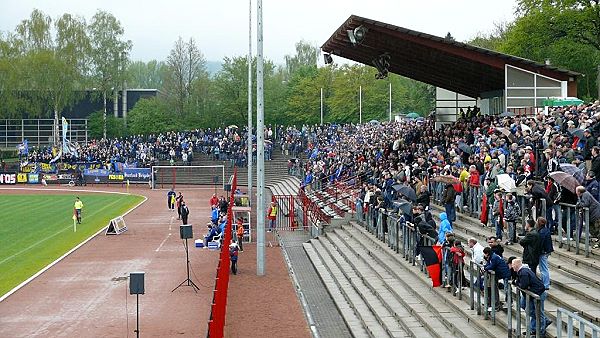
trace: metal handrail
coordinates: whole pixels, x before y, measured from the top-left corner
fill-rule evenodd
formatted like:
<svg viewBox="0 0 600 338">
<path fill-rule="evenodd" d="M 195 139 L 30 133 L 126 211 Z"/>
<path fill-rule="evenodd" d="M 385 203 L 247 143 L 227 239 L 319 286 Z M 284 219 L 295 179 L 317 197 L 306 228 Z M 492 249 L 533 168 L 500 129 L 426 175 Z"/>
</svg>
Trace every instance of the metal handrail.
<svg viewBox="0 0 600 338">
<path fill-rule="evenodd" d="M 574 328 L 574 321 L 578 321 L 579 325 L 578 329 L 580 337 L 586 336 L 586 327 L 591 330 L 591 337 L 596 338 L 600 336 L 600 326 L 597 325 L 583 318 L 577 314 L 571 311 L 559 307 L 557 310 L 556 320 L 557 330 L 557 338 L 562 338 L 563 334 L 562 330 L 563 324 L 563 315 L 567 317 L 566 329 L 567 331 L 567 337 L 575 337 Z"/>
</svg>

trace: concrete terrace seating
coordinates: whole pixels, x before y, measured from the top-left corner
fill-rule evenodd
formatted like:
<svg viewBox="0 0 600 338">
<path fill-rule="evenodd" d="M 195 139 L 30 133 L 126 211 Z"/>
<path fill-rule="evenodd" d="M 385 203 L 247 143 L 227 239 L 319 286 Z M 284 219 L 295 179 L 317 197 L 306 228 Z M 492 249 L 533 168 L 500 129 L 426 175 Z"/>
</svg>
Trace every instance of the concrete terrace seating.
<svg viewBox="0 0 600 338">
<path fill-rule="evenodd" d="M 343 316 L 356 337 L 402 337 L 407 336 L 422 337 L 498 337 L 506 335 L 506 331 L 499 327 L 490 325 L 463 303 L 452 297 L 446 297 L 445 289 L 432 289 L 430 280 L 385 245 L 359 226 L 347 225 L 305 243 L 304 248 Z"/>
<path fill-rule="evenodd" d="M 360 226 L 351 228 L 343 227 L 314 240 L 305 246 L 306 251 L 324 281 L 350 327 L 354 327 L 350 323 L 360 322 L 363 329 L 354 328 L 361 332 L 367 330 L 373 318 L 355 318 L 346 313 L 348 307 L 362 313 L 360 309 L 365 310 L 364 305 L 359 302 L 355 305 L 349 303 L 348 298 L 357 297 L 351 295 L 358 291 L 345 291 L 340 285 L 357 289 L 361 292 L 368 289 L 372 289 L 373 296 L 378 296 L 383 287 L 347 284 L 349 280 L 361 279 L 371 281 L 375 277 L 369 274 L 351 277 L 348 271 L 363 272 L 367 268 L 363 265 L 356 265 L 359 259 L 369 258 L 363 263 L 369 265 L 388 263 L 391 258 L 399 262 L 397 266 L 391 265 L 387 267 L 389 271 L 395 271 L 406 262 L 391 250 L 384 254 L 388 249 L 385 243 L 379 241 Z M 555 251 L 549 258 L 551 280 L 552 284 L 545 305 L 546 315 L 556 323 L 556 308 L 560 307 L 575 312 L 595 324 L 600 323 L 600 282 L 597 277 L 600 273 L 599 250 L 592 250 L 589 258 L 568 251 L 555 245 Z M 482 227 L 478 221 L 458 213 L 458 218 L 454 225 L 454 232 L 459 240 L 466 244 L 469 237 L 475 237 L 485 245 L 485 238 L 494 234 L 495 230 L 490 227 Z M 456 303 L 456 307 L 451 314 L 460 313 L 462 318 L 467 318 L 461 311 L 467 308 L 470 301 L 468 292 L 462 292 L 463 299 L 459 300 L 441 288 L 437 288 L 444 296 L 444 302 Z M 358 248 L 367 247 L 353 258 L 348 258 L 349 264 L 336 263 L 337 256 Z M 497 312 L 496 323 L 493 327 L 504 331 L 504 336 L 508 326 L 506 312 Z M 523 251 L 520 245 L 516 244 L 511 246 L 505 246 L 505 257 L 514 256 L 521 257 Z M 426 289 L 430 289 L 430 281 L 418 268 L 414 267 L 408 273 L 416 274 L 413 278 L 421 279 Z M 385 317 L 385 311 L 380 309 L 387 306 L 379 301 L 366 307 L 370 312 Z M 382 324 L 382 320 L 376 321 L 382 327 L 376 326 L 375 331 L 384 332 L 384 336 L 394 336 L 394 326 L 387 327 Z M 468 310 L 472 322 L 484 321 L 483 327 L 493 326 L 474 311 Z M 360 232 L 363 237 L 357 241 L 345 244 L 343 239 L 348 238 L 352 229 L 356 230 L 353 237 L 358 238 L 356 231 Z M 556 327 L 554 323 L 548 330 L 547 336 L 556 337 Z M 438 217 L 443 208 L 433 205 L 432 211 Z M 325 194 L 312 192 L 312 198 L 328 198 Z M 331 288 L 338 288 L 342 298 L 335 296 Z M 399 274 L 398 279 L 408 280 L 407 276 Z M 335 262 L 338 270 L 328 265 Z M 395 276 L 380 277 L 386 280 Z M 368 246 L 370 240 L 376 247 Z M 465 267 L 465 273 L 468 279 L 468 269 Z M 388 304 L 392 309 L 396 309 L 395 305 Z M 468 257 L 464 266 L 468 267 Z M 332 282 L 332 278 L 342 278 Z M 386 315 L 392 315 L 396 313 L 392 311 Z M 376 312 L 375 308 L 379 309 L 383 313 Z M 413 282 L 410 287 L 417 287 Z M 330 257 L 324 253 L 325 248 Z M 383 299 L 390 299 L 385 295 Z M 504 296 L 501 290 L 502 301 Z"/>
<path fill-rule="evenodd" d="M 589 258 L 569 252 L 555 244 L 554 251 L 549 258 L 551 285 L 545 305 L 545 309 L 548 316 L 555 321 L 557 307 L 565 308 L 571 311 L 578 312 L 580 316 L 596 324 L 600 323 L 600 282 L 597 278 L 600 274 L 600 256 L 598 250 L 592 250 Z M 470 236 L 482 241 L 487 237 L 495 234 L 495 230 L 490 227 L 482 227 L 479 222 L 472 218 L 457 213 L 457 220 L 452 228 L 457 238 L 465 242 Z M 504 257 L 514 256 L 522 257 L 523 248 L 517 243 L 509 246 L 504 246 Z M 435 205 L 432 210 L 438 217 L 442 209 Z"/>
</svg>

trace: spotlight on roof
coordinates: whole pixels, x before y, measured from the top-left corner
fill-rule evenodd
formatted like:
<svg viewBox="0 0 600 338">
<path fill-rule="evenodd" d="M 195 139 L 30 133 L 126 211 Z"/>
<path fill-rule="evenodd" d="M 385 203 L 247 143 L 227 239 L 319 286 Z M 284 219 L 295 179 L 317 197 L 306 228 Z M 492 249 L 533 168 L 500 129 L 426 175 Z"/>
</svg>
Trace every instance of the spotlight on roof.
<svg viewBox="0 0 600 338">
<path fill-rule="evenodd" d="M 324 56 L 324 63 L 327 64 L 332 64 L 333 62 L 333 58 L 332 60 L 331 54 L 329 54 L 325 53 Z"/>
<path fill-rule="evenodd" d="M 380 55 L 376 58 L 372 60 L 372 63 L 378 71 L 378 72 L 375 76 L 376 79 L 383 79 L 387 78 L 389 71 L 390 62 L 391 56 L 387 53 L 385 53 Z"/>
<path fill-rule="evenodd" d="M 363 41 L 368 29 L 361 25 L 357 27 L 353 30 L 347 30 L 347 34 L 349 39 L 351 43 L 355 46 L 359 44 Z"/>
</svg>

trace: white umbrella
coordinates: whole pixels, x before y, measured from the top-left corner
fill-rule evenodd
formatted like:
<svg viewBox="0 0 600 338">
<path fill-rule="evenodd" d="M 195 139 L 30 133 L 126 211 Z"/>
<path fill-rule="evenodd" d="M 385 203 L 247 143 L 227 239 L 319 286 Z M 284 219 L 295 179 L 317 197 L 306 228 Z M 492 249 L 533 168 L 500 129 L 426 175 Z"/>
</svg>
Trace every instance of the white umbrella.
<svg viewBox="0 0 600 338">
<path fill-rule="evenodd" d="M 498 187 L 506 192 L 516 192 L 516 185 L 514 180 L 507 174 L 499 174 L 501 175 L 497 175 L 497 177 Z"/>
</svg>

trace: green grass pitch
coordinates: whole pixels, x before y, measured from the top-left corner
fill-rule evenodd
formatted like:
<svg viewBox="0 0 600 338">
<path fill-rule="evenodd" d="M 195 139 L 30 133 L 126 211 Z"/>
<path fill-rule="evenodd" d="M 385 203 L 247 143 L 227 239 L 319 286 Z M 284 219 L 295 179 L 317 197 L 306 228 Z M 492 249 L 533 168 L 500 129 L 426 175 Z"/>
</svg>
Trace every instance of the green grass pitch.
<svg viewBox="0 0 600 338">
<path fill-rule="evenodd" d="M 86 239 L 103 227 L 113 218 L 122 214 L 141 201 L 143 197 L 134 195 L 81 193 L 77 195 L 8 195 L 0 196 L 0 280 L 0 297 Z M 82 215 L 82 224 L 77 224 L 77 231 L 73 232 L 73 208 L 75 196 L 79 196 L 84 204 Z"/>
</svg>

